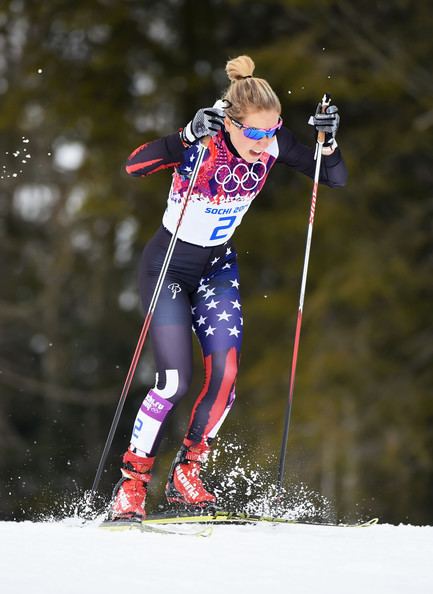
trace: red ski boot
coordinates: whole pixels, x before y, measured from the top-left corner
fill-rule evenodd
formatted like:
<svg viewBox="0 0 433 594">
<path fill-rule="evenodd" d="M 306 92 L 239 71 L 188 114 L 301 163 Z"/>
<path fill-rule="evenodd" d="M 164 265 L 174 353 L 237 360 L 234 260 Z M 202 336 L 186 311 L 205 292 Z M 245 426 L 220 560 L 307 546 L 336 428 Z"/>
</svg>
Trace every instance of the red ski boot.
<svg viewBox="0 0 433 594">
<path fill-rule="evenodd" d="M 138 522 L 146 518 L 145 505 L 145 501 L 147 493 L 147 485 L 151 478 L 150 472 L 152 468 L 155 458 L 147 458 L 139 456 L 128 449 L 124 454 L 121 469 L 122 477 L 113 490 L 113 497 L 109 514 L 109 519 L 113 521 L 120 520 L 136 520 Z"/>
<path fill-rule="evenodd" d="M 171 467 L 166 486 L 165 491 L 166 496 L 169 503 L 183 504 L 188 508 L 215 508 L 216 500 L 216 496 L 206 490 L 200 477 L 201 464 L 206 461 L 209 450 L 208 445 L 202 442 L 188 446 L 182 445 Z"/>
</svg>

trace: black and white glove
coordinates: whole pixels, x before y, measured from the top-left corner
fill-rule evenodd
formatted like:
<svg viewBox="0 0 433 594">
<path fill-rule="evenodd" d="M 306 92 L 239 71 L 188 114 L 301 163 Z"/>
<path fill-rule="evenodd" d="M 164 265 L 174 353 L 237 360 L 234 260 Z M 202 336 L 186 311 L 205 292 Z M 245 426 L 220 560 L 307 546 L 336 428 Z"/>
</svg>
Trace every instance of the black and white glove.
<svg viewBox="0 0 433 594">
<path fill-rule="evenodd" d="M 330 105 L 322 112 L 323 106 L 321 102 L 317 106 L 316 113 L 308 119 L 308 123 L 316 128 L 316 132 L 324 132 L 325 136 L 322 151 L 323 154 L 330 154 L 338 147 L 335 137 L 339 126 L 340 118 L 338 112 L 338 108 L 334 105 Z"/>
<path fill-rule="evenodd" d="M 181 138 L 184 143 L 189 145 L 206 136 L 214 136 L 223 127 L 224 123 L 225 113 L 223 108 L 219 106 L 214 106 L 205 108 L 199 109 L 192 120 L 189 122 L 181 132 Z M 217 101 L 218 104 L 222 105 L 223 101 Z"/>
</svg>

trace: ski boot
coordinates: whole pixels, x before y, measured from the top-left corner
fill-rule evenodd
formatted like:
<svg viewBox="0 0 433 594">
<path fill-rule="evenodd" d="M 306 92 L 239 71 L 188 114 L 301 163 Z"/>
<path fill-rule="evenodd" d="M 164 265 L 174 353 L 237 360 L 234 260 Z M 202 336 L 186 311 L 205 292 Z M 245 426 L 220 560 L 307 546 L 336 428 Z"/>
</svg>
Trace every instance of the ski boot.
<svg viewBox="0 0 433 594">
<path fill-rule="evenodd" d="M 206 461 L 210 447 L 205 443 L 201 442 L 188 446 L 182 445 L 171 467 L 165 489 L 166 498 L 169 503 L 179 504 L 189 511 L 216 511 L 216 496 L 206 490 L 200 477 L 201 464 Z"/>
<path fill-rule="evenodd" d="M 155 458 L 148 458 L 139 456 L 128 449 L 123 456 L 121 468 L 122 477 L 114 488 L 111 505 L 108 516 L 108 519 L 112 521 L 134 521 L 141 522 L 146 516 L 145 507 L 145 503 L 147 492 L 147 485 L 151 479 L 151 471 Z"/>
</svg>

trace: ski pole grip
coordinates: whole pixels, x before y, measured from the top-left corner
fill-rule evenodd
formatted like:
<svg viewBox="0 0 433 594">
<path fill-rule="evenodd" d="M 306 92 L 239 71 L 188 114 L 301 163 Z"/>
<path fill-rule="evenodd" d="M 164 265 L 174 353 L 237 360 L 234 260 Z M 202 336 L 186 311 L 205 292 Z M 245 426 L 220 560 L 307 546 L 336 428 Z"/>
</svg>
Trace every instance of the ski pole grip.
<svg viewBox="0 0 433 594">
<path fill-rule="evenodd" d="M 321 113 L 325 113 L 331 102 L 331 97 L 328 93 L 324 93 L 324 94 L 321 101 Z M 319 131 L 317 137 L 317 141 L 322 144 L 324 143 L 325 139 L 325 132 L 321 131 Z"/>
<path fill-rule="evenodd" d="M 227 100 L 223 99 L 218 99 L 213 105 L 214 108 L 225 109 L 227 109 L 231 104 Z M 201 142 L 206 148 L 211 138 L 210 136 L 205 136 L 205 137 L 201 139 Z"/>
</svg>

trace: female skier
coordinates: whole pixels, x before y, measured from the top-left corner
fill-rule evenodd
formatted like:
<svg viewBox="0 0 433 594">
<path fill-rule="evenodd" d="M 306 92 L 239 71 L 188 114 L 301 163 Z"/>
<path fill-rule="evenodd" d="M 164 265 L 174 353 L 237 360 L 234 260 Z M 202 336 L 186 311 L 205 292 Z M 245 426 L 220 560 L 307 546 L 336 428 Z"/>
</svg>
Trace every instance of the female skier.
<svg viewBox="0 0 433 594">
<path fill-rule="evenodd" d="M 174 168 L 173 178 L 161 227 L 144 248 L 139 274 L 141 302 L 146 313 L 172 235 L 175 231 L 201 142 L 206 143 L 206 151 L 179 230 L 177 242 L 151 323 L 150 334 L 156 369 L 156 383 L 145 397 L 136 417 L 129 446 L 123 457 L 121 469 L 122 477 L 114 491 L 109 515 L 112 520 L 127 519 L 140 520 L 145 517 L 145 500 L 157 449 L 170 414 L 188 390 L 192 372 L 192 327 L 198 339 L 203 353 L 205 378 L 203 387 L 194 404 L 185 437 L 170 469 L 165 491 L 168 501 L 194 508 L 213 507 L 217 498 L 204 487 L 200 474 L 200 468 L 219 429 L 233 405 L 241 344 L 243 323 L 236 252 L 231 237 L 254 199 L 262 188 L 274 163 L 283 163 L 313 179 L 315 169 L 314 150 L 299 143 L 291 132 L 283 126 L 280 101 L 266 80 L 253 76 L 254 63 L 247 55 L 228 61 L 226 69 L 230 84 L 223 97 L 224 110 L 219 107 L 200 109 L 182 131 L 140 146 L 129 157 L 126 167 L 128 174 L 142 177 L 167 168 Z M 309 122 L 325 134 L 319 181 L 331 187 L 344 186 L 347 172 L 335 139 L 339 121 L 337 109 L 333 105 L 322 114 L 320 104 Z"/>
</svg>

